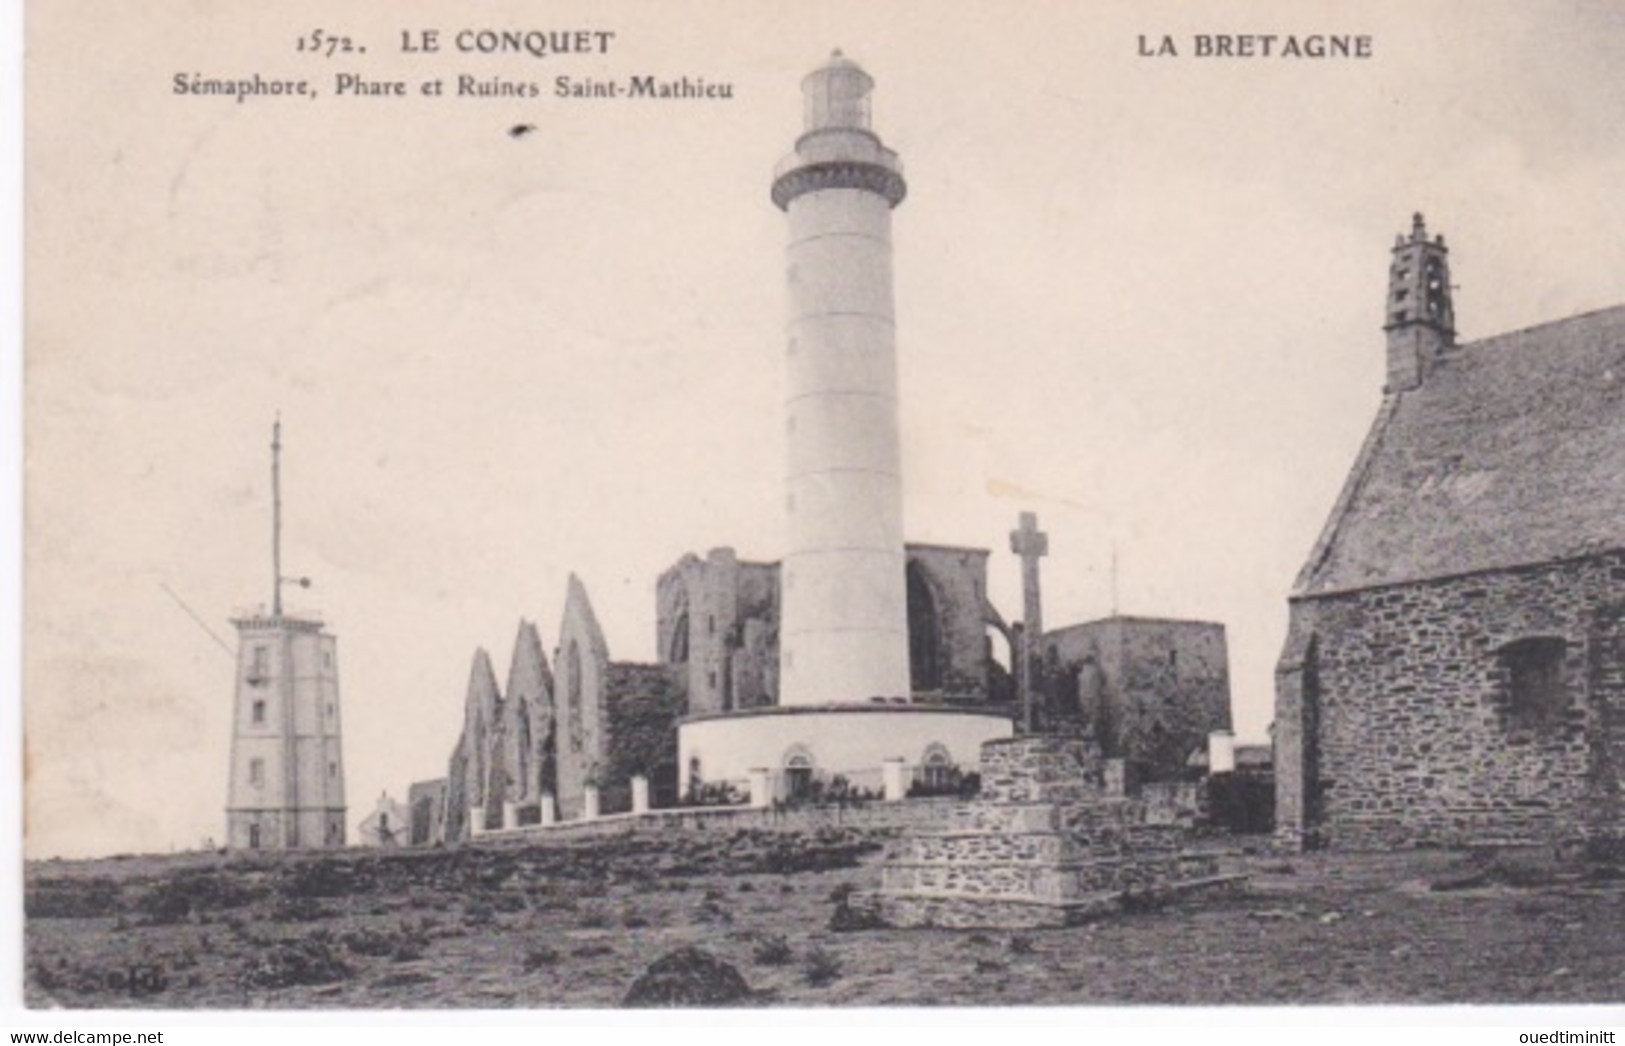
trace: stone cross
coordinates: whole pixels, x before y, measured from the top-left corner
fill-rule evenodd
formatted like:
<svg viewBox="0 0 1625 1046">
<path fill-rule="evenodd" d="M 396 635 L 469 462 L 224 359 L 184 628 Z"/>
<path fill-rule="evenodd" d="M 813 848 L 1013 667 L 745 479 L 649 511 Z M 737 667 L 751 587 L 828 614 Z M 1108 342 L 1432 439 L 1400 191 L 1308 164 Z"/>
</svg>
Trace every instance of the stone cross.
<svg viewBox="0 0 1625 1046">
<path fill-rule="evenodd" d="M 1039 564 L 1039 560 L 1048 554 L 1047 535 L 1037 529 L 1036 513 L 1024 512 L 1019 515 L 1019 528 L 1010 534 L 1011 549 L 1022 561 L 1023 606 L 1022 639 L 1019 655 L 1018 685 L 1026 732 L 1032 733 L 1036 681 L 1034 675 L 1041 658 L 1039 647 L 1043 636 Z"/>
</svg>

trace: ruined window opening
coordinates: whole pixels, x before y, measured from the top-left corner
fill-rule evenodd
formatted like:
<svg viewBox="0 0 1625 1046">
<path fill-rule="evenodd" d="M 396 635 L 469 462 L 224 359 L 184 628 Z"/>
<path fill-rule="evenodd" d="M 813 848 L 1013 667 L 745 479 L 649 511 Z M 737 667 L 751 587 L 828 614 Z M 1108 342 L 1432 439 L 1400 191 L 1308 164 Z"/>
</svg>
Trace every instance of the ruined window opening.
<svg viewBox="0 0 1625 1046">
<path fill-rule="evenodd" d="M 568 743 L 571 751 L 579 753 L 584 749 L 584 724 L 582 720 L 582 670 L 580 653 L 578 643 L 572 637 L 567 646 L 565 662 L 567 707 L 567 716 L 569 727 Z"/>
<path fill-rule="evenodd" d="M 685 609 L 679 615 L 674 626 L 671 640 L 668 661 L 674 664 L 683 664 L 689 660 L 689 616 Z"/>
<path fill-rule="evenodd" d="M 263 725 L 266 720 L 266 702 L 263 700 L 257 700 L 252 703 L 251 710 L 251 720 L 254 725 Z"/>
<path fill-rule="evenodd" d="M 1561 637 L 1535 637 L 1514 641 L 1501 648 L 1499 655 L 1507 679 L 1507 724 L 1510 730 L 1548 734 L 1558 726 L 1569 703 L 1563 676 L 1563 666 L 1566 644 Z"/>
</svg>

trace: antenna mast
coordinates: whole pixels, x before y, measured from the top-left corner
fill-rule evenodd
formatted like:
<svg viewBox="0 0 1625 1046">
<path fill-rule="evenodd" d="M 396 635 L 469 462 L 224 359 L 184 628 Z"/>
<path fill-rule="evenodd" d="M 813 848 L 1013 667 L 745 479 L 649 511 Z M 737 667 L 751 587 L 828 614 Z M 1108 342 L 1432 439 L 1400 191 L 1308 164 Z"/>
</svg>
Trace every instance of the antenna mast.
<svg viewBox="0 0 1625 1046">
<path fill-rule="evenodd" d="M 1116 617 L 1119 612 L 1119 589 L 1118 548 L 1115 538 L 1112 543 L 1111 570 L 1111 616 Z"/>
<path fill-rule="evenodd" d="M 273 540 L 272 545 L 273 567 L 273 616 L 279 619 L 282 615 L 280 561 L 281 517 L 280 476 L 280 415 L 278 414 L 273 427 L 272 460 L 273 520 Z"/>
</svg>

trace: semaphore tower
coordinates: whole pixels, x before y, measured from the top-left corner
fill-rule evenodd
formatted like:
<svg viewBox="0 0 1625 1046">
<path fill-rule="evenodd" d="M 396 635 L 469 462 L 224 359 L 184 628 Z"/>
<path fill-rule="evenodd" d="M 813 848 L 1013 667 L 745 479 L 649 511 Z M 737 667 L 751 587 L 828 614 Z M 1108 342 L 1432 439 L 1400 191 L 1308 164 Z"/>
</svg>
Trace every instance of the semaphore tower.
<svg viewBox="0 0 1625 1046">
<path fill-rule="evenodd" d="M 281 573 L 280 420 L 273 426 L 272 459 L 273 518 L 272 535 L 273 592 L 270 607 L 239 613 L 232 621 L 239 634 L 227 808 L 227 845 L 231 850 L 306 849 L 346 845 L 345 799 L 335 641 L 316 613 L 284 611 L 281 594 L 284 583 L 309 587 L 308 578 L 284 578 Z"/>
</svg>

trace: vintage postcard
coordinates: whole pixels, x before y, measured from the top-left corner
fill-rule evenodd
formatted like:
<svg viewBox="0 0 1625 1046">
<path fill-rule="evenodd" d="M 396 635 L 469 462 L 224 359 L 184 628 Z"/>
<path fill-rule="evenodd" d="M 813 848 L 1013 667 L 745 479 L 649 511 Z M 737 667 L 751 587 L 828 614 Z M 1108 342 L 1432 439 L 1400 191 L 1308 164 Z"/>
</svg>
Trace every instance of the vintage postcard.
<svg viewBox="0 0 1625 1046">
<path fill-rule="evenodd" d="M 1603 1034 L 1625 999 L 1625 209 L 1625 9 L 1607 2 L 824 3 L 248 2 L 29 3 L 24 78 L 22 961 L 15 990 L 29 1011 L 307 1011 L 997 1007 L 1556 1006 L 1573 1034 Z"/>
</svg>

